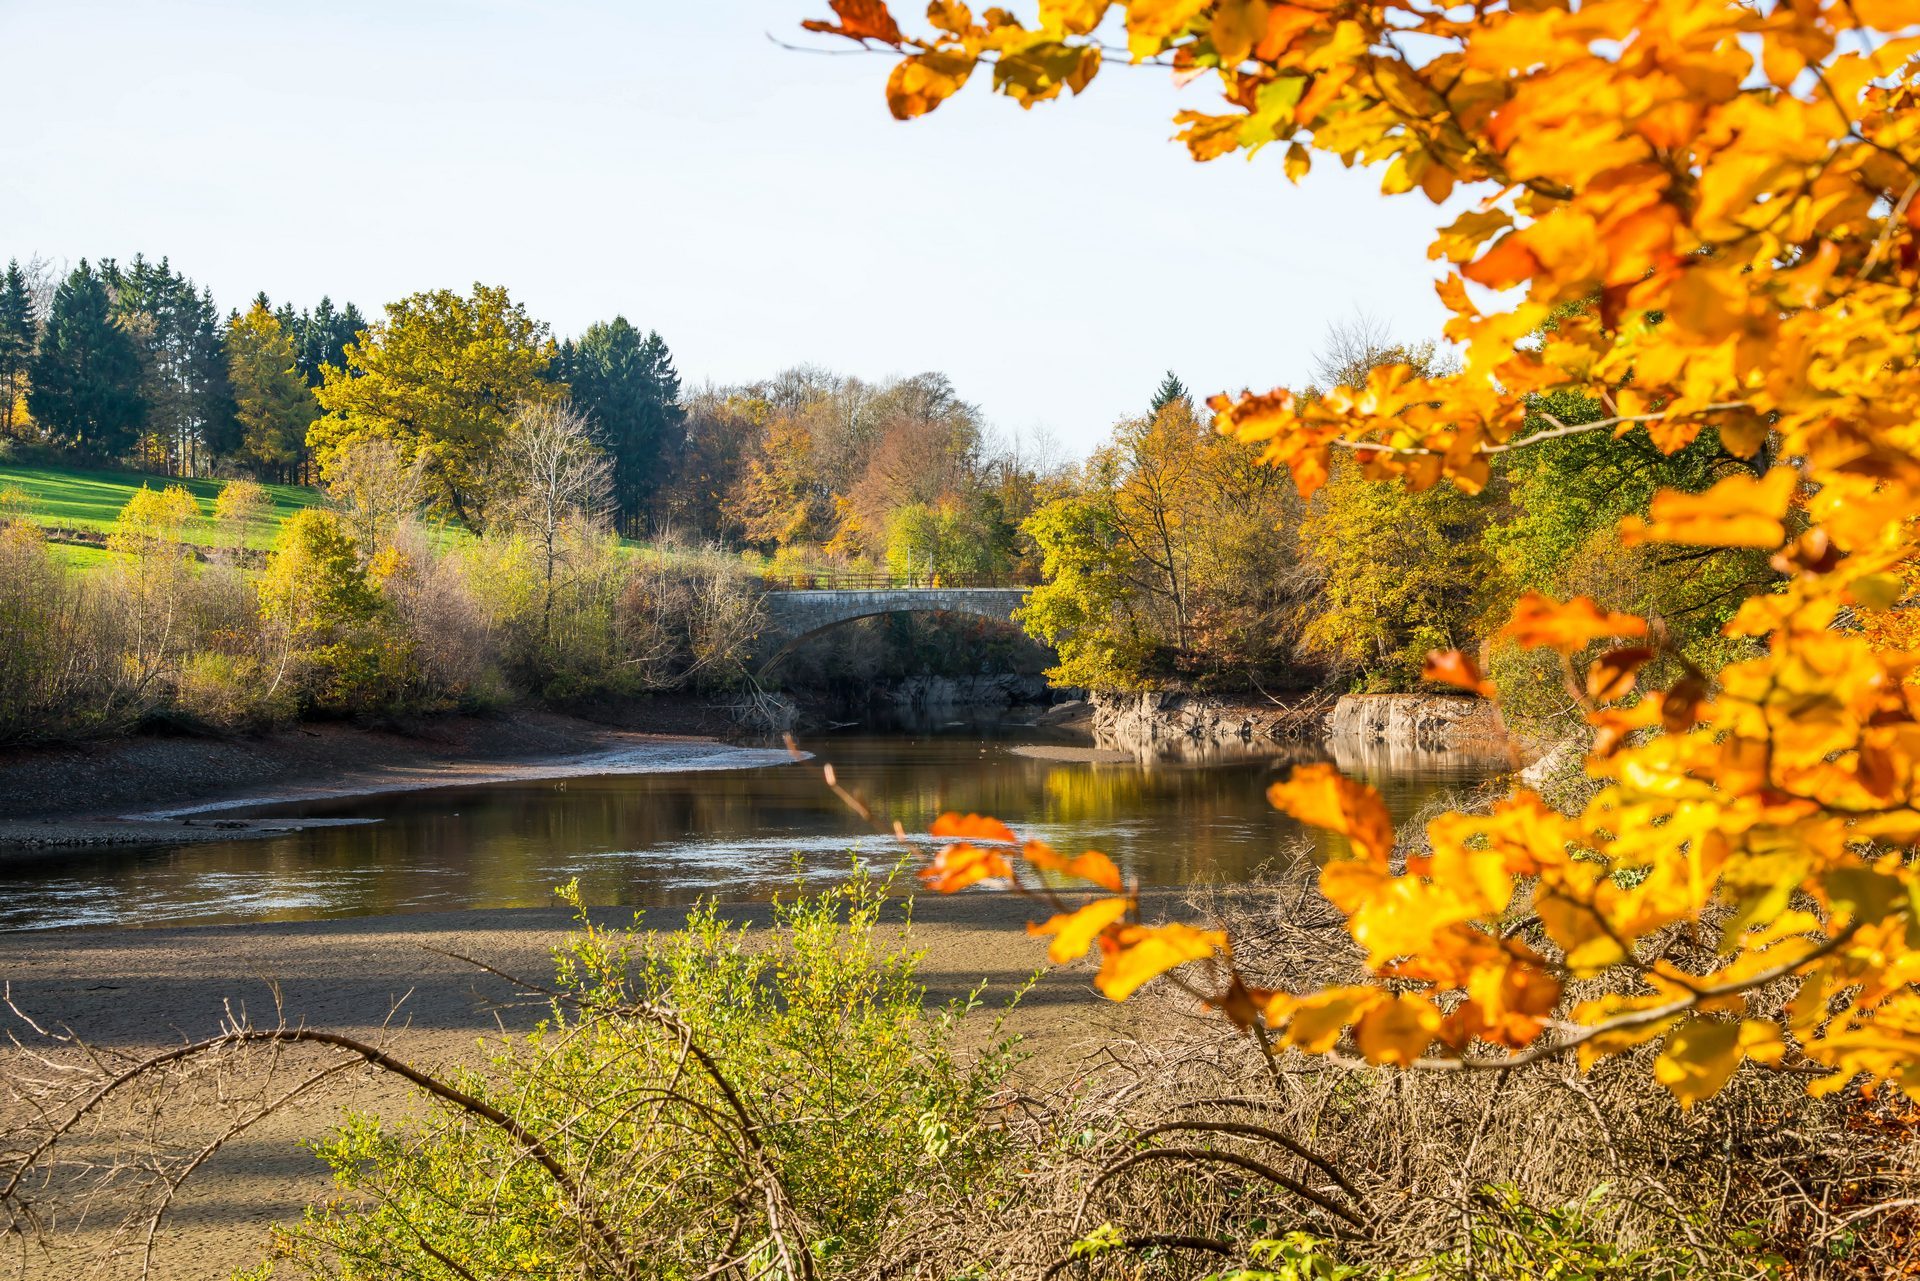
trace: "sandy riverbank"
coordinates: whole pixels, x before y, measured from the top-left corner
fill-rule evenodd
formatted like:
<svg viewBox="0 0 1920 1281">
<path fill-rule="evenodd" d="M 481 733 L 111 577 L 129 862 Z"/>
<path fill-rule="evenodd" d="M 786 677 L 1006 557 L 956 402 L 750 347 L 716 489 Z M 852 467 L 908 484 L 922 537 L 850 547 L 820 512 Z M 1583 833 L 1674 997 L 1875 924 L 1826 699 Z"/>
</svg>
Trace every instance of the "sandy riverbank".
<svg viewBox="0 0 1920 1281">
<path fill-rule="evenodd" d="M 0 936 L 0 972 L 21 1011 L 46 1027 L 66 1026 L 93 1043 L 123 1049 L 174 1044 L 215 1032 L 229 1001 L 260 1023 L 273 1022 L 276 997 L 287 1021 L 384 1040 L 397 1055 L 427 1068 L 474 1062 L 478 1037 L 528 1027 L 539 1015 L 507 983 L 442 954 L 455 951 L 537 980 L 550 977 L 549 953 L 572 923 L 564 910 L 466 912 L 224 927 L 61 931 Z M 390 1079 L 355 1070 L 236 1140 L 194 1176 L 162 1236 L 155 1277 L 186 1281 L 217 1278 L 257 1259 L 268 1223 L 291 1216 L 328 1188 L 324 1169 L 298 1145 L 327 1128 L 346 1107 L 404 1111 L 410 1100 Z M 1001 895 L 983 894 L 917 902 L 911 941 L 928 952 L 922 974 L 934 1002 L 958 997 L 985 980 L 989 1002 L 1000 1001 L 1044 961 L 1041 948 L 1021 933 L 1027 907 Z M 1048 971 L 1011 1022 L 1055 1070 L 1127 1025 L 1128 1009 L 1097 998 L 1085 968 Z M 26 1274 L 38 1278 L 137 1275 L 137 1257 L 100 1273 L 86 1273 L 79 1258 L 34 1255 Z M 0 1009 L 0 1032 L 34 1044 L 32 1028 Z M 20 1050 L 0 1050 L 0 1074 L 27 1070 Z M 682 918 L 678 910 L 657 910 L 646 917 L 654 928 L 673 928 Z M 730 913 L 737 920 L 765 923 L 766 906 L 747 904 Z M 208 1117 L 192 1114 L 175 1118 L 189 1131 Z M 98 1244 L 98 1232 L 81 1231 L 79 1242 Z M 626 913 L 608 911 L 607 921 L 625 921 Z"/>
<path fill-rule="evenodd" d="M 737 747 L 694 729 L 716 729 L 706 708 L 663 701 L 654 716 L 638 715 L 636 726 L 617 728 L 551 713 L 530 711 L 491 717 L 445 716 L 402 727 L 366 728 L 342 724 L 309 725 L 255 737 L 207 738 L 149 735 L 97 742 L 14 749 L 0 754 L 0 857 L 6 849 L 146 844 L 239 839 L 313 826 L 314 820 L 234 819 L 221 811 L 267 804 L 440 787 L 598 774 L 741 768 L 787 759 L 779 749 Z"/>
</svg>

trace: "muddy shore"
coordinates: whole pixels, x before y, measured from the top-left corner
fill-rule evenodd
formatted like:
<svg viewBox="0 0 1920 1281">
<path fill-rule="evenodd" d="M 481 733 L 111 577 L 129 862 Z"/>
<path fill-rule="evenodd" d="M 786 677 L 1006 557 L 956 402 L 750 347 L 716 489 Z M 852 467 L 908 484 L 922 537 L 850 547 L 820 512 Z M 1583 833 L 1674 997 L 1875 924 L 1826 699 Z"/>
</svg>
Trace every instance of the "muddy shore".
<svg viewBox="0 0 1920 1281">
<path fill-rule="evenodd" d="M 258 736 L 202 737 L 158 734 L 0 750 L 0 858 L 7 850 L 241 839 L 315 825 L 316 820 L 235 819 L 220 812 L 240 806 L 577 774 L 736 767 L 761 761 L 716 737 L 728 727 L 715 711 L 692 701 L 666 700 L 641 706 L 617 725 L 523 709 L 495 716 L 448 715 L 374 727 L 337 723 L 309 724 Z"/>
<path fill-rule="evenodd" d="M 535 981 L 551 978 L 550 952 L 573 924 L 564 909 L 457 912 L 310 922 L 187 928 L 77 930 L 0 936 L 0 973 L 20 1011 L 46 1029 L 69 1028 L 94 1045 L 128 1052 L 177 1044 L 216 1032 L 229 1007 L 266 1026 L 278 1019 L 377 1040 L 404 1060 L 430 1070 L 478 1062 L 478 1038 L 525 1030 L 543 1012 L 501 980 L 445 955 L 457 952 Z M 293 1217 L 329 1187 L 325 1168 L 300 1145 L 323 1133 L 351 1107 L 400 1116 L 414 1101 L 392 1078 L 356 1068 L 238 1137 L 193 1177 L 161 1235 L 154 1277 L 176 1281 L 211 1281 L 258 1260 L 270 1223 Z M 1001 1002 L 1044 961 L 1043 949 L 1023 936 L 1026 906 L 1003 895 L 983 894 L 916 902 L 911 940 L 928 954 L 921 974 L 933 1002 L 959 997 L 984 980 L 989 1004 Z M 1048 970 L 1009 1020 L 1051 1071 L 1076 1063 L 1105 1039 L 1130 1032 L 1129 1008 L 1101 1000 L 1090 987 L 1091 966 Z M 87 1256 L 103 1244 L 105 1219 L 97 1216 L 53 1255 L 32 1251 L 26 1275 L 43 1279 L 137 1276 L 137 1253 L 100 1272 L 87 1272 Z M 18 1037 L 25 1049 L 0 1049 L 0 1074 L 39 1070 L 25 1054 L 48 1043 L 10 1010 L 0 1009 L 0 1034 Z M 328 1064 L 327 1051 L 298 1051 L 268 1081 L 251 1072 L 236 1087 L 278 1091 L 296 1079 L 292 1071 Z M 186 1138 L 220 1123 L 215 1111 L 188 1106 L 172 1117 Z M 766 905 L 745 905 L 726 913 L 736 920 L 765 924 Z M 651 928 L 675 929 L 682 913 L 656 909 L 645 918 Z M 631 915 L 609 910 L 595 918 L 621 924 Z"/>
</svg>

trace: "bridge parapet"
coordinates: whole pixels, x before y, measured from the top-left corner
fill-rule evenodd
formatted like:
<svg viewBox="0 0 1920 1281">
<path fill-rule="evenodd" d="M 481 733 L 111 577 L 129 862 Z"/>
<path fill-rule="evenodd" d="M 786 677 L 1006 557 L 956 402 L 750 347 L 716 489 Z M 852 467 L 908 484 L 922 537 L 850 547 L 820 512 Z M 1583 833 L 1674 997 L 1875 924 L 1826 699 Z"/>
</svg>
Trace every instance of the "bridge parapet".
<svg viewBox="0 0 1920 1281">
<path fill-rule="evenodd" d="M 860 573 L 841 570 L 814 572 L 765 570 L 759 574 L 764 587 L 769 592 L 824 590 L 906 590 L 921 591 L 959 588 L 1000 589 L 1029 589 L 1039 584 L 1026 575 L 1002 573 L 924 575 L 907 573 L 881 572 Z"/>
</svg>

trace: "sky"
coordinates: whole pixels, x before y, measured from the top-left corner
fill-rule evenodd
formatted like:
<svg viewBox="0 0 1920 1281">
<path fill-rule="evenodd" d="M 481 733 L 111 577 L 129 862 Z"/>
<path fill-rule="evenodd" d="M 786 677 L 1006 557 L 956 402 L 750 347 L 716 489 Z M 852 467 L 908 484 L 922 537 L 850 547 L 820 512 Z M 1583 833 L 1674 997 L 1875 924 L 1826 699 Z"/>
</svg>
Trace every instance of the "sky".
<svg viewBox="0 0 1920 1281">
<path fill-rule="evenodd" d="M 562 337 L 617 314 L 664 335 L 687 384 L 746 382 L 804 362 L 874 379 L 940 369 L 998 430 L 1084 454 L 1120 417 L 1141 412 L 1168 368 L 1200 394 L 1303 382 L 1328 325 L 1364 312 L 1407 340 L 1437 336 L 1442 317 L 1425 248 L 1441 218 L 1421 197 L 1381 198 L 1377 172 L 1346 172 L 1324 158 L 1298 188 L 1283 178 L 1278 152 L 1196 165 L 1171 137 L 1173 111 L 1217 102 L 1204 82 L 1177 90 L 1164 69 L 1107 66 L 1083 98 L 1022 109 L 976 84 L 923 120 L 894 122 L 884 102 L 889 57 L 792 52 L 774 41 L 839 48 L 797 26 L 828 9 L 818 0 L 0 0 L 8 104 L 25 117 L 0 138 L 0 259 L 164 256 L 231 308 L 261 292 L 304 308 L 325 294 L 368 311 L 417 290 L 500 283 Z"/>
</svg>

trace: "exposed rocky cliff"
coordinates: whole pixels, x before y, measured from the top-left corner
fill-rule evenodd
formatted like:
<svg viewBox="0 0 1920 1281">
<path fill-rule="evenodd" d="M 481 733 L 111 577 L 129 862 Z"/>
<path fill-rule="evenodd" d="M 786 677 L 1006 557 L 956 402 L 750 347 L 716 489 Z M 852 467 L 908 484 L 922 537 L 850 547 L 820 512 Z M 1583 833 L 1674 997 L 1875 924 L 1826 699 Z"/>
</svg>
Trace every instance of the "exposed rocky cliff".
<svg viewBox="0 0 1920 1281">
<path fill-rule="evenodd" d="M 1494 702 L 1462 695 L 1430 694 L 1402 694 L 1398 695 L 1345 695 L 1338 700 L 1327 720 L 1326 735 L 1329 740 L 1367 742 L 1435 750 L 1496 746 L 1506 741 L 1507 732 Z"/>
<path fill-rule="evenodd" d="M 1328 701 L 1308 699 L 1292 705 L 1241 702 L 1208 695 L 1163 691 L 1124 694 L 1097 691 L 1090 695 L 1093 733 L 1098 743 L 1145 755 L 1211 755 L 1252 746 L 1291 743 L 1317 744 L 1321 738 Z"/>
<path fill-rule="evenodd" d="M 1292 704 L 1258 703 L 1183 692 L 1158 691 L 1126 694 L 1099 691 L 1091 695 L 1091 728 L 1098 743 L 1147 756 L 1202 757 L 1295 744 L 1359 764 L 1386 753 L 1454 760 L 1463 754 L 1505 760 L 1514 752 L 1496 707 L 1483 699 L 1442 694 L 1305 697 Z"/>
</svg>

